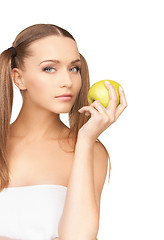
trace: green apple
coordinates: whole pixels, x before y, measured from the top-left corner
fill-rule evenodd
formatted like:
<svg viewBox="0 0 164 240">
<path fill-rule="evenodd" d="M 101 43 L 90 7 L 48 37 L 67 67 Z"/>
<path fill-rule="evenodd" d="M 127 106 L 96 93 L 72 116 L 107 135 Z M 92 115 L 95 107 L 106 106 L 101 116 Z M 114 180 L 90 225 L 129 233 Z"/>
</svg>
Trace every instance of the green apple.
<svg viewBox="0 0 164 240">
<path fill-rule="evenodd" d="M 118 90 L 119 86 L 122 87 L 120 84 L 115 81 L 106 79 L 95 83 L 95 84 L 92 85 L 88 92 L 88 101 L 89 105 L 93 103 L 95 100 L 99 100 L 100 103 L 106 108 L 108 106 L 110 99 L 109 91 L 107 87 L 105 86 L 105 82 L 106 80 L 110 82 L 114 87 L 115 88 L 118 99 L 117 106 L 119 105 L 120 101 L 119 94 Z"/>
</svg>

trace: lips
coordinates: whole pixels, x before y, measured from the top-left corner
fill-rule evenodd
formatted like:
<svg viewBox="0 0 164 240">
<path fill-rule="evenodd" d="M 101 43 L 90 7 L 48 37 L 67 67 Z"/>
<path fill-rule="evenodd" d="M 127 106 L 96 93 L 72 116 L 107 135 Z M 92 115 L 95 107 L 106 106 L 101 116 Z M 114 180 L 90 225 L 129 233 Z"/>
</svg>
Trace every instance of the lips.
<svg viewBox="0 0 164 240">
<path fill-rule="evenodd" d="M 56 98 L 61 97 L 72 97 L 72 94 L 62 94 L 64 95 L 56 96 Z"/>
</svg>

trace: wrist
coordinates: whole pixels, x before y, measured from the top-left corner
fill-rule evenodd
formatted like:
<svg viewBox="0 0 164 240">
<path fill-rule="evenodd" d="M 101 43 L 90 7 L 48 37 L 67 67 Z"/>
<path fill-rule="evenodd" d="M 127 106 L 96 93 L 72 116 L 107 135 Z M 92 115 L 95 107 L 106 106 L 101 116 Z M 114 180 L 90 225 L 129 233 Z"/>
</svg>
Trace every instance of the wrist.
<svg viewBox="0 0 164 240">
<path fill-rule="evenodd" d="M 96 141 L 97 140 L 94 140 L 90 138 L 84 133 L 79 130 L 78 135 L 77 142 L 79 142 L 83 144 L 84 145 L 91 147 L 93 147 Z"/>
</svg>

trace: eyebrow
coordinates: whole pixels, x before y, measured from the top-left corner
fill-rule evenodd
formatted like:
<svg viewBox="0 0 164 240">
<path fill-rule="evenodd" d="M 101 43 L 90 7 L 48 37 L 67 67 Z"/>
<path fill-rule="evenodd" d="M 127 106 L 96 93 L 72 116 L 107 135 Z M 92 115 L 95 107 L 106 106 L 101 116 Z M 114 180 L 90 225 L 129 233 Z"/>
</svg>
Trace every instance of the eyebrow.
<svg viewBox="0 0 164 240">
<path fill-rule="evenodd" d="M 53 62 L 58 64 L 62 63 L 58 60 L 54 59 L 49 59 L 51 60 L 45 60 L 40 63 L 40 64 L 44 62 Z M 70 63 L 73 64 L 77 62 L 81 62 L 80 59 L 75 59 L 77 60 L 74 60 Z"/>
</svg>

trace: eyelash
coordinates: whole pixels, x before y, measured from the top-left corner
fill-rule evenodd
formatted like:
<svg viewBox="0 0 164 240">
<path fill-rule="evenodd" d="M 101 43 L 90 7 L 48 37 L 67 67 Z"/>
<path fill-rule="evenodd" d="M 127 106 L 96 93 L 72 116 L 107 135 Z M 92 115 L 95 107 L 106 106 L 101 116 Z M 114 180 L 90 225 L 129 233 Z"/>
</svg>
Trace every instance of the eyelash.
<svg viewBox="0 0 164 240">
<path fill-rule="evenodd" d="M 42 69 L 44 70 L 43 71 L 47 72 L 47 71 L 48 69 L 52 69 L 56 70 L 52 67 L 46 67 Z M 82 69 L 80 67 L 76 66 L 72 68 L 71 69 L 77 68 L 76 69 L 78 70 L 75 72 L 78 72 Z M 48 73 L 52 73 L 50 72 L 48 72 Z"/>
</svg>

